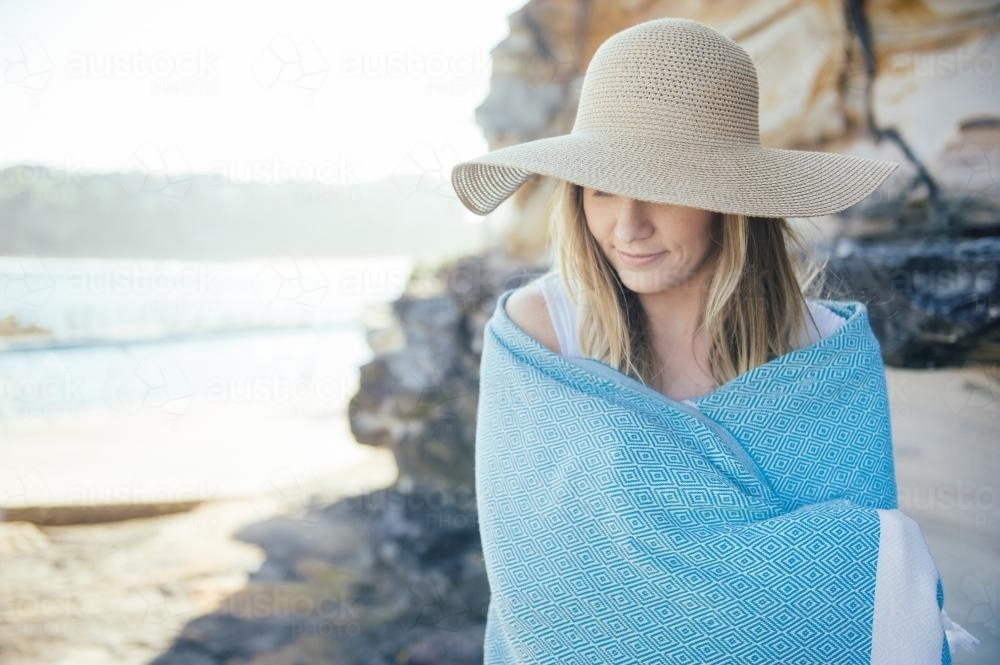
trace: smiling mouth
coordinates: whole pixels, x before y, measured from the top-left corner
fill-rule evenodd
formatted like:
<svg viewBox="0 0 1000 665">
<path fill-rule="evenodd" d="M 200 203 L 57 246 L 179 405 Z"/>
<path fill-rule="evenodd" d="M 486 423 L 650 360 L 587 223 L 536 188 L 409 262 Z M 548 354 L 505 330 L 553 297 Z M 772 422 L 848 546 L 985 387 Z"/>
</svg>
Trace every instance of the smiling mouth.
<svg viewBox="0 0 1000 665">
<path fill-rule="evenodd" d="M 622 250 L 618 250 L 620 254 L 630 258 L 639 259 L 649 258 L 664 253 L 662 252 L 651 253 L 645 254 L 641 254 L 629 253 Z"/>
<path fill-rule="evenodd" d="M 658 253 L 637 255 L 624 252 L 620 250 L 617 250 L 622 262 L 633 267 L 639 267 L 651 264 L 656 261 L 668 252 L 665 250 Z"/>
</svg>

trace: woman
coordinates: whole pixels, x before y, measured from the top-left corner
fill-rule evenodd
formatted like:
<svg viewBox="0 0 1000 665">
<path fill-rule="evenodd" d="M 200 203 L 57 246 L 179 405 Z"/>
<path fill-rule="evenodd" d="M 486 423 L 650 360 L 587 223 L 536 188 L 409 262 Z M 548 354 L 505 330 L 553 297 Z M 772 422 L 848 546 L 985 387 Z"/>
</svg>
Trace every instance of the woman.
<svg viewBox="0 0 1000 665">
<path fill-rule="evenodd" d="M 668 18 L 649 21 L 615 34 L 599 47 L 588 66 L 572 133 L 499 149 L 454 167 L 451 181 L 465 207 L 486 215 L 535 174 L 557 178 L 559 189 L 553 229 L 557 271 L 531 284 L 501 293 L 484 331 L 476 437 L 476 485 L 479 526 L 491 592 L 484 645 L 486 663 L 950 663 L 950 640 L 961 631 L 943 614 L 943 586 L 917 524 L 897 509 L 888 399 L 880 350 L 862 302 L 806 299 L 818 273 L 804 274 L 789 248 L 797 239 L 784 218 L 841 211 L 872 193 L 899 164 L 838 154 L 765 148 L 759 144 L 756 73 L 750 56 L 733 40 L 694 20 Z"/>
<path fill-rule="evenodd" d="M 513 321 L 554 352 L 598 358 L 675 399 L 684 400 L 707 393 L 745 371 L 836 330 L 843 319 L 817 302 L 803 303 L 803 283 L 814 285 L 822 270 L 816 266 L 807 277 L 788 244 L 804 244 L 785 220 L 752 219 L 680 205 L 651 203 L 559 181 L 556 200 L 560 204 L 550 219 L 559 269 L 515 291 L 507 302 L 507 311 Z M 566 275 L 571 284 L 587 284 L 586 290 L 568 287 Z"/>
</svg>

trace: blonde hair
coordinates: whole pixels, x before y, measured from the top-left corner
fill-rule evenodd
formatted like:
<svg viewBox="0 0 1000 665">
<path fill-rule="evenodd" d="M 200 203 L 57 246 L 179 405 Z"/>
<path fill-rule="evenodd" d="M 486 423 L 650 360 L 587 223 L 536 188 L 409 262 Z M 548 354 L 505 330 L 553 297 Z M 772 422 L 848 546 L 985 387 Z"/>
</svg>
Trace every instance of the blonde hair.
<svg viewBox="0 0 1000 665">
<path fill-rule="evenodd" d="M 807 315 L 814 326 L 806 301 L 807 294 L 819 297 L 825 263 L 817 263 L 800 234 L 783 218 L 760 218 L 734 214 L 714 213 L 711 228 L 716 262 L 709 289 L 703 324 L 709 341 L 708 368 L 718 386 L 757 366 L 797 348 Z M 661 376 L 650 341 L 648 320 L 636 293 L 623 285 L 589 229 L 583 207 L 583 187 L 560 179 L 550 199 L 549 218 L 554 267 L 572 287 L 567 289 L 577 309 L 577 331 L 580 354 L 603 362 L 649 385 Z"/>
</svg>

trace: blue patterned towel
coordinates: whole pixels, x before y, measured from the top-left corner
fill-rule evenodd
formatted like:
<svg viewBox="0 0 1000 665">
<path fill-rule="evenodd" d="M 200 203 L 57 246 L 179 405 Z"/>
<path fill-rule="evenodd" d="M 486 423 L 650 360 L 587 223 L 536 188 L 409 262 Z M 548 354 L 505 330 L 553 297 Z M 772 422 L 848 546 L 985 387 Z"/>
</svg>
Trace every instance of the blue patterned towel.
<svg viewBox="0 0 1000 665">
<path fill-rule="evenodd" d="M 547 349 L 514 324 L 504 308 L 510 289 L 500 296 L 484 333 L 475 461 L 479 524 L 491 593 L 485 639 L 485 663 L 575 664 L 580 663 L 836 663 L 951 663 L 940 577 L 916 523 L 898 510 L 884 367 L 865 305 L 856 301 L 819 300 L 847 320 L 830 336 L 755 368 L 690 404 L 669 398 L 595 359 L 564 357 Z"/>
</svg>

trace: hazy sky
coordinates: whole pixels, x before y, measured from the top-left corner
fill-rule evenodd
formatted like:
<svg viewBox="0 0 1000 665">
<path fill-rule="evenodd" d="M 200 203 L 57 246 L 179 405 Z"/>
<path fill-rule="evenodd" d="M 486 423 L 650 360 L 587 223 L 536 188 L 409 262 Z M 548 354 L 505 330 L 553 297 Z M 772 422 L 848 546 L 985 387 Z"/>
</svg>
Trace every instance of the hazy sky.
<svg viewBox="0 0 1000 665">
<path fill-rule="evenodd" d="M 482 0 L 278 1 L 274 2 L 106 0 L 99 2 L 6 0 L 0 4 L 0 67 L 5 67 L 0 96 L 5 131 L 0 166 L 25 161 L 82 169 L 118 171 L 132 161 L 162 159 L 171 168 L 242 175 L 256 170 L 264 180 L 294 171 L 330 183 L 373 180 L 397 172 L 419 173 L 438 160 L 446 169 L 455 158 L 470 158 L 488 150 L 472 114 L 487 93 L 491 63 L 489 50 L 508 33 L 506 16 L 524 4 L 524 0 Z"/>
</svg>

